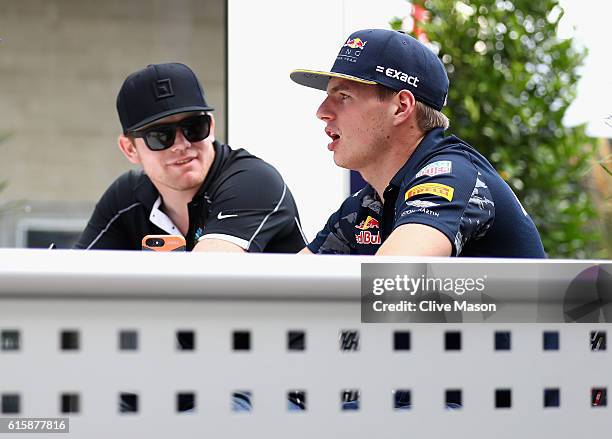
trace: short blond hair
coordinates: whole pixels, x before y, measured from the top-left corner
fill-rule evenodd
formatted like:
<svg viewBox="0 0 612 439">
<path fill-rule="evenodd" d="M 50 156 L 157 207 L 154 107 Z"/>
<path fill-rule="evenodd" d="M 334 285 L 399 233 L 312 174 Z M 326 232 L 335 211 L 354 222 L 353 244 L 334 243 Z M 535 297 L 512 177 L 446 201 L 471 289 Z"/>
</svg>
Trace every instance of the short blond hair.
<svg viewBox="0 0 612 439">
<path fill-rule="evenodd" d="M 415 101 L 415 105 L 417 125 L 422 132 L 428 132 L 435 128 L 441 127 L 446 130 L 450 124 L 449 120 L 442 112 L 438 111 L 427 105 L 419 101 Z M 383 101 L 399 92 L 377 83 L 377 91 L 379 99 Z"/>
<path fill-rule="evenodd" d="M 441 127 L 445 130 L 449 128 L 450 123 L 448 118 L 442 113 L 421 102 L 416 101 L 415 105 L 417 124 L 422 131 L 427 132 L 435 128 Z"/>
</svg>

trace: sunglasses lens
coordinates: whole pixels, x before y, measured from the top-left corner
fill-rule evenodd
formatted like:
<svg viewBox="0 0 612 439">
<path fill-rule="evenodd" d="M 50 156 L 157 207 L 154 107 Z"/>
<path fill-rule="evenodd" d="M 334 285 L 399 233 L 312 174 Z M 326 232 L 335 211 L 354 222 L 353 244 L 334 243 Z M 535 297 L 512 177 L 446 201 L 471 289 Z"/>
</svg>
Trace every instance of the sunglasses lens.
<svg viewBox="0 0 612 439">
<path fill-rule="evenodd" d="M 144 139 L 148 147 L 152 150 L 157 151 L 161 150 L 166 149 L 173 145 L 175 138 L 176 131 L 175 127 L 157 127 L 146 132 Z"/>
<path fill-rule="evenodd" d="M 180 126 L 186 139 L 191 142 L 195 142 L 200 141 L 208 137 L 210 130 L 210 120 L 209 116 L 205 115 L 202 115 L 194 117 L 185 120 L 180 123 Z"/>
<path fill-rule="evenodd" d="M 210 130 L 210 117 L 207 115 L 199 115 L 180 121 L 181 122 L 157 126 L 143 132 L 139 137 L 143 137 L 147 146 L 154 151 L 160 151 L 171 147 L 175 142 L 177 127 L 180 127 L 184 137 L 190 142 L 196 142 L 201 141 L 209 136 Z"/>
</svg>

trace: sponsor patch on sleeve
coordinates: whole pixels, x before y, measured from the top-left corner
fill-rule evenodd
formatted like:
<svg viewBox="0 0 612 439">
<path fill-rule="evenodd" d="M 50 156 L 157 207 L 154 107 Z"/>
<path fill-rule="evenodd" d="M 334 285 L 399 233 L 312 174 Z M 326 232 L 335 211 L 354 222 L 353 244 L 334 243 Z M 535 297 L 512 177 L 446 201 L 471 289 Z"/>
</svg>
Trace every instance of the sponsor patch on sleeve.
<svg viewBox="0 0 612 439">
<path fill-rule="evenodd" d="M 433 176 L 450 173 L 452 172 L 452 161 L 437 161 L 429 164 L 422 168 L 414 177 L 417 178 L 425 175 L 429 176 Z"/>
<path fill-rule="evenodd" d="M 420 208 L 426 208 L 438 206 L 440 205 L 437 203 L 432 202 L 423 200 L 415 200 L 411 201 L 406 201 L 406 205 L 415 207 Z"/>
<path fill-rule="evenodd" d="M 448 201 L 452 201 L 454 192 L 454 188 L 446 185 L 434 183 L 423 183 L 415 186 L 407 190 L 405 194 L 405 201 L 415 196 L 423 194 L 430 194 L 442 197 L 448 200 Z"/>
</svg>

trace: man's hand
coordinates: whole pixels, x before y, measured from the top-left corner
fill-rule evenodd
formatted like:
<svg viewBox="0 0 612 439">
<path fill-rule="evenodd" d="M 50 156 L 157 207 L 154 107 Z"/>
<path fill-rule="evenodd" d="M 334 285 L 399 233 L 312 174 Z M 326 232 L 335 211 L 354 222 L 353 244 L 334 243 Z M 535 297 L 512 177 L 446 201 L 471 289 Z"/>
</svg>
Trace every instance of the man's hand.
<svg viewBox="0 0 612 439">
<path fill-rule="evenodd" d="M 419 224 L 405 224 L 396 228 L 380 247 L 376 254 L 378 256 L 450 256 L 452 252 L 452 245 L 448 238 L 440 231 L 430 226 Z"/>
</svg>

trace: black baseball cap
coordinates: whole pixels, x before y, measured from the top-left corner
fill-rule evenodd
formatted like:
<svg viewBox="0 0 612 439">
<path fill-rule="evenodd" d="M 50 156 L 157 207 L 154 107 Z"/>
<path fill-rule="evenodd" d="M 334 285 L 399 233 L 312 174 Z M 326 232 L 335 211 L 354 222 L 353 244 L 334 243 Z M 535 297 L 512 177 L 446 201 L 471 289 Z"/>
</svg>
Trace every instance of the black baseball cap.
<svg viewBox="0 0 612 439">
<path fill-rule="evenodd" d="M 406 89 L 412 92 L 416 99 L 439 111 L 446 103 L 449 85 L 448 77 L 442 62 L 428 47 L 414 38 L 401 32 L 383 29 L 367 29 L 354 32 L 343 45 L 330 72 L 306 70 L 294 70 L 289 77 L 298 84 L 325 91 L 330 78 L 336 77 L 367 84 L 380 84 L 396 91 Z"/>
<path fill-rule="evenodd" d="M 147 125 L 159 119 L 178 113 L 200 111 L 212 111 L 205 101 L 204 91 L 195 74 L 188 66 L 178 63 L 167 63 L 163 64 L 152 64 L 128 76 L 124 82 L 118 94 L 116 104 L 119 117 L 124 134 Z"/>
</svg>

